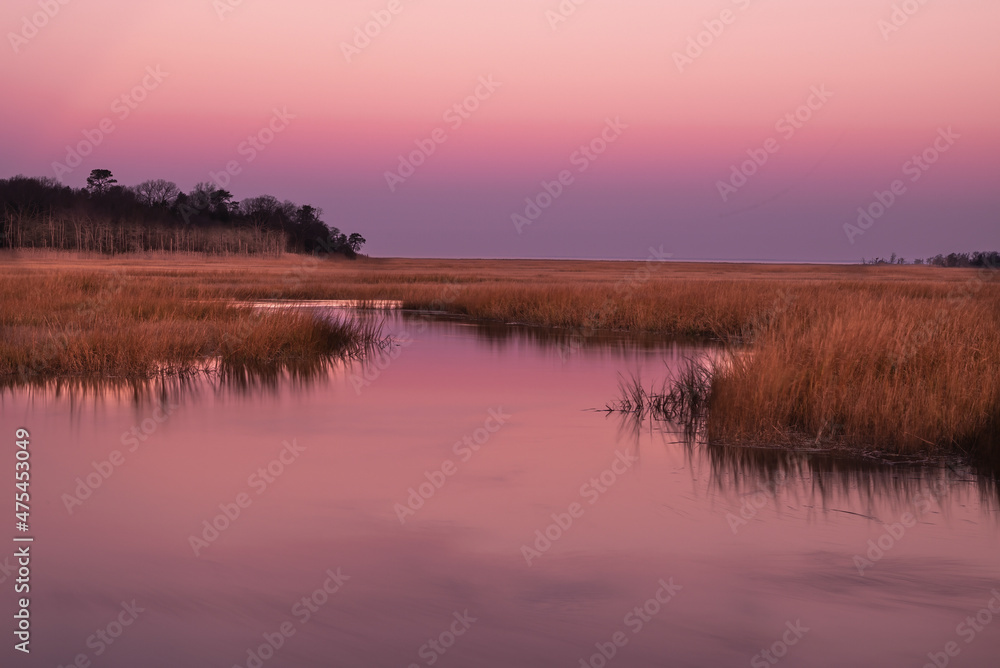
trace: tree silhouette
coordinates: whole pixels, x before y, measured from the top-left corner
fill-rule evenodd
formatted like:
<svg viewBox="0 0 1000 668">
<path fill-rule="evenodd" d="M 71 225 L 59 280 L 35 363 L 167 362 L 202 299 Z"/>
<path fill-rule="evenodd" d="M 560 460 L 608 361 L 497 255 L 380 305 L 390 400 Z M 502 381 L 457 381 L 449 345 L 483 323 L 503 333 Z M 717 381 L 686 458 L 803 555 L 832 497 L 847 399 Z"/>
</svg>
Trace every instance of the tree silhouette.
<svg viewBox="0 0 1000 668">
<path fill-rule="evenodd" d="M 111 171 L 106 169 L 93 169 L 87 180 L 87 188 L 93 194 L 103 194 L 109 190 L 112 186 L 118 183 L 116 179 L 114 179 Z"/>
<path fill-rule="evenodd" d="M 294 253 L 339 254 L 353 258 L 366 240 L 359 234 L 349 236 L 322 220 L 323 210 L 310 205 L 300 205 L 265 195 L 234 202 L 232 193 L 209 182 L 201 182 L 189 193 L 179 192 L 175 184 L 160 178 L 129 187 L 118 185 L 110 170 L 94 170 L 87 180 L 87 188 L 72 189 L 51 178 L 14 177 L 0 180 L 0 247 L 73 249 L 112 253 L 153 250 L 234 254 L 267 254 Z"/>
<path fill-rule="evenodd" d="M 357 253 L 363 246 L 366 242 L 366 240 L 361 234 L 357 233 L 351 233 L 347 240 L 347 244 L 354 253 Z"/>
<path fill-rule="evenodd" d="M 180 192 L 179 188 L 175 183 L 162 179 L 155 179 L 153 180 L 148 180 L 131 188 L 136 195 L 139 201 L 149 206 L 162 206 L 166 207 L 172 204 Z"/>
</svg>

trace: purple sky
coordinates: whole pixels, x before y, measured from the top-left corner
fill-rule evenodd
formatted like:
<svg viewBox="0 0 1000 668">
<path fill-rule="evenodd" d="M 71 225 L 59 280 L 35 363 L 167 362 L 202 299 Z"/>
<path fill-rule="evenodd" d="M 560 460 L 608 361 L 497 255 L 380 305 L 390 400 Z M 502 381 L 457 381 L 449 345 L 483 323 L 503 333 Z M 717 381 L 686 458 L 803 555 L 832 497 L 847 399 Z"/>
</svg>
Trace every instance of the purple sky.
<svg viewBox="0 0 1000 668">
<path fill-rule="evenodd" d="M 676 0 L 589 0 L 564 17 L 558 0 L 357 0 L 352 2 L 225 0 L 45 2 L 5 0 L 0 10 L 3 31 L 0 175 L 53 176 L 78 187 L 92 168 L 109 168 L 124 185 L 164 177 L 187 189 L 214 176 L 239 198 L 265 193 L 324 208 L 326 222 L 364 235 L 374 256 L 646 258 L 652 245 L 683 259 L 850 261 L 896 252 L 910 259 L 948 251 L 1000 249 L 1000 86 L 995 85 L 1000 58 L 1000 3 L 970 0 L 918 4 L 880 0 Z M 410 174 L 399 160 L 412 155 L 419 164 Z M 859 206 L 881 216 L 859 220 Z M 88 153 L 69 169 L 78 146 Z M 537 217 L 527 199 L 546 206 Z"/>
</svg>

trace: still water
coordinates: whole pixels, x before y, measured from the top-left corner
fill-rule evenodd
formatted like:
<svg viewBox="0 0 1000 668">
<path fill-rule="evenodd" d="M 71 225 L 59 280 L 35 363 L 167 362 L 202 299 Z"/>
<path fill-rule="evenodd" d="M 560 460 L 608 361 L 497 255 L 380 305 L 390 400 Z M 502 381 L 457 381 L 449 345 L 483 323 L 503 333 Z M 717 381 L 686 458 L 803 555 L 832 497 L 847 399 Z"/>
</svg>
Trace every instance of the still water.
<svg viewBox="0 0 1000 668">
<path fill-rule="evenodd" d="M 31 654 L 13 650 L 14 559 L 0 563 L 0 598 L 8 630 L 0 664 L 10 666 L 202 667 L 621 666 L 1000 666 L 1000 540 L 996 488 L 972 471 L 946 466 L 928 467 L 847 462 L 817 454 L 707 447 L 672 425 L 631 420 L 593 410 L 615 398 L 620 373 L 638 372 L 652 382 L 686 357 L 711 353 L 698 345 L 613 337 L 545 335 L 529 328 L 483 326 L 396 311 L 380 317 L 397 344 L 365 362 L 266 375 L 213 375 L 122 388 L 67 385 L 6 390 L 0 404 L 7 465 L 13 470 L 15 428 L 30 430 L 32 455 Z"/>
</svg>

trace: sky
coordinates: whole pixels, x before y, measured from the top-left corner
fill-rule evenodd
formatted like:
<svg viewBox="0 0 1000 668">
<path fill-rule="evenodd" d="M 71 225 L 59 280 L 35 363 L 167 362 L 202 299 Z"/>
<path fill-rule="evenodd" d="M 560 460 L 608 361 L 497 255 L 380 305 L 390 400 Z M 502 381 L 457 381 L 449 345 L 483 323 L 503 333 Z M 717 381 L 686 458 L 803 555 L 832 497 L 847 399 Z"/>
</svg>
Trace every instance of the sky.
<svg viewBox="0 0 1000 668">
<path fill-rule="evenodd" d="M 894 252 L 909 259 L 954 251 L 1000 249 L 1000 39 L 1000 3 L 988 0 L 166 0 L 6 0 L 0 5 L 1 175 L 48 176 L 80 188 L 92 168 L 109 168 L 123 185 L 164 177 L 188 192 L 199 181 L 215 181 L 240 199 L 265 193 L 322 208 L 326 223 L 367 237 L 366 251 L 376 256 L 649 258 L 654 251 L 681 259 L 851 262 Z"/>
</svg>

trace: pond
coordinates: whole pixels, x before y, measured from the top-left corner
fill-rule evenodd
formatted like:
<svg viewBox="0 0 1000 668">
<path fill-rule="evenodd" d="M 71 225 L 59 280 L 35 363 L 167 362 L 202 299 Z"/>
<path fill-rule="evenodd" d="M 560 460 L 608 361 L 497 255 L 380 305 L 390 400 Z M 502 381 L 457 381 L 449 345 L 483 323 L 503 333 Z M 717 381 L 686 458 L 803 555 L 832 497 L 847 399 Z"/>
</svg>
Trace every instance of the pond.
<svg viewBox="0 0 1000 668">
<path fill-rule="evenodd" d="M 656 380 L 689 357 L 713 353 L 701 343 L 471 323 L 395 310 L 351 317 L 380 317 L 395 343 L 369 359 L 266 374 L 214 374 L 122 386 L 66 383 L 5 390 L 0 407 L 11 468 L 16 428 L 30 431 L 32 471 L 31 655 L 2 649 L 3 666 L 386 666 L 827 666 L 994 666 L 1000 653 L 1000 571 L 997 493 L 992 480 L 955 465 L 921 466 L 845 460 L 820 453 L 710 447 L 679 425 L 629 419 L 597 410 L 615 398 L 621 373 Z M 5 616 L 14 611 L 14 558 L 0 563 Z"/>
</svg>

